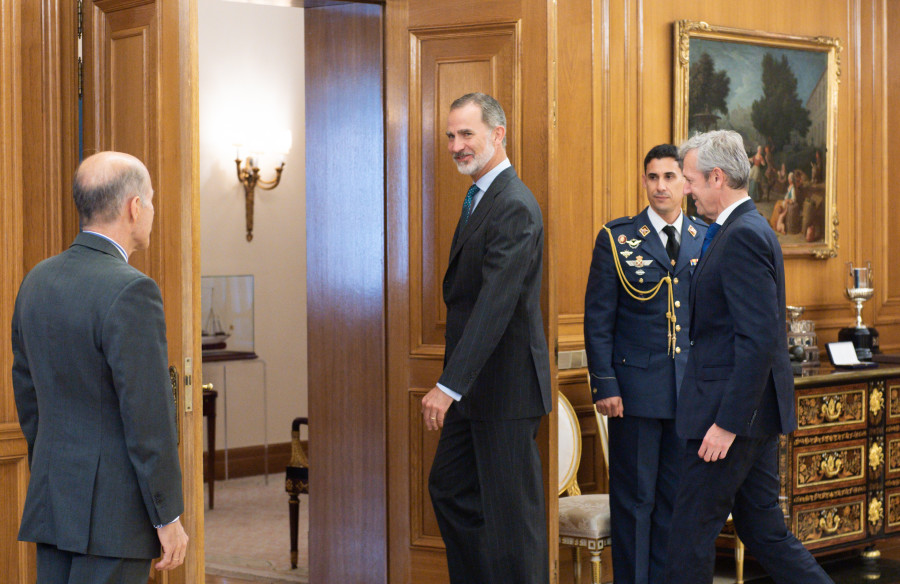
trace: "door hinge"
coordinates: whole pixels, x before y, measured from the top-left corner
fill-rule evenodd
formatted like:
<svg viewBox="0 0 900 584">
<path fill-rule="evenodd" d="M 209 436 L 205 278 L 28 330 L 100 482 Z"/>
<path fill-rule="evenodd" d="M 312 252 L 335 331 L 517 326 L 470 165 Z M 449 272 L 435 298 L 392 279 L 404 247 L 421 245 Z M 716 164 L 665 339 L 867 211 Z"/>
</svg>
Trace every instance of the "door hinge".
<svg viewBox="0 0 900 584">
<path fill-rule="evenodd" d="M 79 99 L 83 98 L 84 70 L 83 61 L 83 4 L 82 0 L 77 0 L 77 52 L 78 56 L 77 61 L 77 69 L 78 97 Z"/>
</svg>

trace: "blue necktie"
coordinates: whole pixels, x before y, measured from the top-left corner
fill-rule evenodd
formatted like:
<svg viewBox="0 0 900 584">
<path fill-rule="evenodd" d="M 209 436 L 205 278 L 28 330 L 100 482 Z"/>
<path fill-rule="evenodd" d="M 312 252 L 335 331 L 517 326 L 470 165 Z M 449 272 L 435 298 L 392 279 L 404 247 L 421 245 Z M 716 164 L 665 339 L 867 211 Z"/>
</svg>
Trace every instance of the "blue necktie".
<svg viewBox="0 0 900 584">
<path fill-rule="evenodd" d="M 700 257 L 702 257 L 711 243 L 712 240 L 721 227 L 722 224 L 714 223 L 709 225 L 702 244 L 701 252 Z"/>
<path fill-rule="evenodd" d="M 465 197 L 463 204 L 462 213 L 462 225 L 466 225 L 468 218 L 469 218 L 473 200 L 475 194 L 479 191 L 479 187 L 474 183 L 468 190 Z"/>
</svg>

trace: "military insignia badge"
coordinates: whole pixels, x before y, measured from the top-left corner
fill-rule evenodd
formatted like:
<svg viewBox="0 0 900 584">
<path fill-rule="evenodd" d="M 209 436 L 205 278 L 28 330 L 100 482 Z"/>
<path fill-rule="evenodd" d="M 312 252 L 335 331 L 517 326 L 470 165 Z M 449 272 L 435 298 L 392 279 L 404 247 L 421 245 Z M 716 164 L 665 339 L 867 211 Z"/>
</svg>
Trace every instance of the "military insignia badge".
<svg viewBox="0 0 900 584">
<path fill-rule="evenodd" d="M 627 264 L 631 267 L 640 268 L 647 266 L 653 263 L 654 260 L 650 259 L 644 259 L 643 256 L 638 255 L 634 260 L 627 260 Z"/>
<path fill-rule="evenodd" d="M 635 274 L 641 276 L 645 274 L 647 272 L 643 271 L 645 270 L 639 269 L 635 271 Z"/>
<path fill-rule="evenodd" d="M 619 244 L 625 244 L 627 240 L 627 238 L 624 234 L 620 234 L 622 235 L 619 235 L 617 240 Z"/>
<path fill-rule="evenodd" d="M 639 228 L 639 232 L 643 237 L 647 237 L 650 233 L 650 229 L 645 225 Z"/>
<path fill-rule="evenodd" d="M 632 255 L 633 251 L 623 250 L 619 252 L 623 257 L 627 258 Z"/>
<path fill-rule="evenodd" d="M 691 260 L 691 264 L 692 266 L 696 266 L 699 260 L 699 258 L 692 258 Z"/>
<path fill-rule="evenodd" d="M 697 231 L 692 224 L 688 226 L 688 231 L 692 237 L 696 237 Z"/>
<path fill-rule="evenodd" d="M 635 239 L 631 239 L 626 241 L 627 245 L 632 249 L 636 249 L 641 243 L 641 240 Z"/>
</svg>

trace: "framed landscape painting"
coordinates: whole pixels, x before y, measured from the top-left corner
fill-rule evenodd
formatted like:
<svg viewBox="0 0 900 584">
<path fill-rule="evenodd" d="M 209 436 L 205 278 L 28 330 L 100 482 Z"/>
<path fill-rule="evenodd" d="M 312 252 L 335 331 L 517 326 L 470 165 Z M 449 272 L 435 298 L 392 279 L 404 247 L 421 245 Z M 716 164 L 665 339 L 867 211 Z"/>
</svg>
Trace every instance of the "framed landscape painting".
<svg viewBox="0 0 900 584">
<path fill-rule="evenodd" d="M 824 37 L 804 37 L 712 26 L 706 23 L 682 20 L 675 23 L 675 69 L 674 140 L 677 145 L 696 133 L 720 129 L 734 130 L 742 135 L 751 168 L 748 192 L 759 210 L 777 234 L 785 257 L 836 257 L 838 220 L 836 208 L 835 156 L 841 45 L 839 39 Z M 690 200 L 688 213 L 696 213 Z"/>
</svg>

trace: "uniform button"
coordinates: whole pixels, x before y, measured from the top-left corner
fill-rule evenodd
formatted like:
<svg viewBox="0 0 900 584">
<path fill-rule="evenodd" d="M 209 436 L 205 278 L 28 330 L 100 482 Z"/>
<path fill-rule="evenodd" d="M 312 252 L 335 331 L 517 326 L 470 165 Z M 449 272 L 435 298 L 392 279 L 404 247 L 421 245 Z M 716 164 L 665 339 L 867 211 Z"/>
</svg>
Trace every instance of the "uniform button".
<svg viewBox="0 0 900 584">
<path fill-rule="evenodd" d="M 626 359 L 624 357 L 622 360 L 623 365 L 624 364 L 626 363 Z"/>
<path fill-rule="evenodd" d="M 640 278 L 639 281 L 639 283 L 643 283 L 644 282 L 643 278 Z"/>
<path fill-rule="evenodd" d="M 675 353 L 678 354 L 680 354 L 681 350 L 680 347 L 676 347 L 675 349 Z"/>
<path fill-rule="evenodd" d="M 680 305 L 680 301 L 676 300 L 674 304 L 676 308 L 679 308 L 681 304 Z"/>
<path fill-rule="evenodd" d="M 673 283 L 677 285 L 679 282 L 678 278 L 676 276 L 673 281 Z"/>
<path fill-rule="evenodd" d="M 690 345 L 693 346 L 694 346 L 694 341 L 692 341 L 694 340 L 690 341 Z"/>
<path fill-rule="evenodd" d="M 680 332 L 681 328 L 681 327 L 682 326 L 678 325 L 677 324 L 675 328 L 676 332 Z"/>
</svg>

